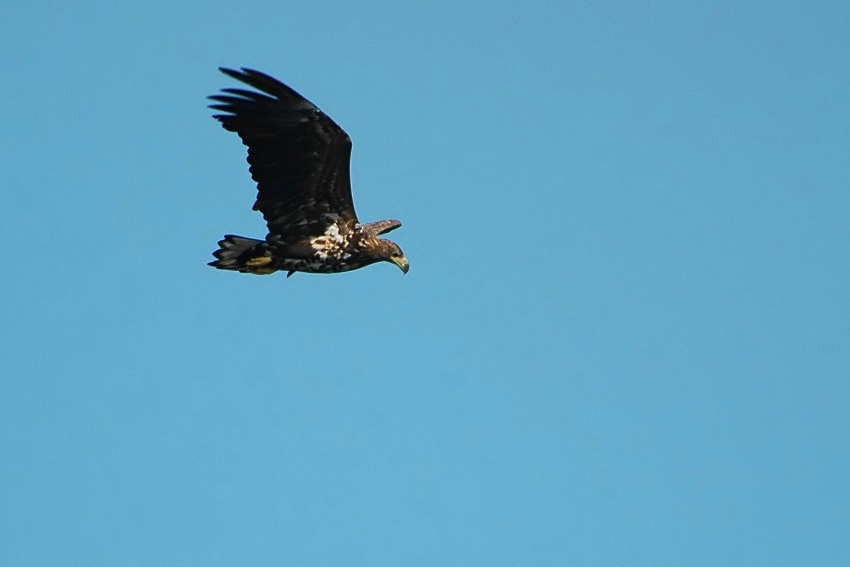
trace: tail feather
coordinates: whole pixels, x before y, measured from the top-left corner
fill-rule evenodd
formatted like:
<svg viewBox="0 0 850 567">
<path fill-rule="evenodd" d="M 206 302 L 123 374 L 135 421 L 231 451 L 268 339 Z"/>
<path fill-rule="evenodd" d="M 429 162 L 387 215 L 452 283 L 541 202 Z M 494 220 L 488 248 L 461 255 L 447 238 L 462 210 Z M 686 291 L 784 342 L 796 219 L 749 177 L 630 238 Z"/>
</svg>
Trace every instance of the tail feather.
<svg viewBox="0 0 850 567">
<path fill-rule="evenodd" d="M 225 235 L 223 239 L 218 242 L 220 248 L 212 253 L 216 260 L 207 264 L 218 269 L 239 271 L 244 273 L 269 274 L 277 270 L 269 266 L 272 258 L 265 252 L 265 241 L 233 235 Z"/>
</svg>

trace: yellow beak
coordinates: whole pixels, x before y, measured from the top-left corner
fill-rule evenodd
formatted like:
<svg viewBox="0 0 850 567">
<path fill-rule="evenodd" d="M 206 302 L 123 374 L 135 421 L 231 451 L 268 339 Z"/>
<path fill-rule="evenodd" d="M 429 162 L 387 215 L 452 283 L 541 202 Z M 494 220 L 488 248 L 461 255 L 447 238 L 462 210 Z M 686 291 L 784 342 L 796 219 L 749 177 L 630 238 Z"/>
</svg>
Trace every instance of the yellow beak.
<svg viewBox="0 0 850 567">
<path fill-rule="evenodd" d="M 405 275 L 409 270 L 409 263 L 406 257 L 402 256 L 400 257 L 391 257 L 390 260 L 400 268 Z"/>
</svg>

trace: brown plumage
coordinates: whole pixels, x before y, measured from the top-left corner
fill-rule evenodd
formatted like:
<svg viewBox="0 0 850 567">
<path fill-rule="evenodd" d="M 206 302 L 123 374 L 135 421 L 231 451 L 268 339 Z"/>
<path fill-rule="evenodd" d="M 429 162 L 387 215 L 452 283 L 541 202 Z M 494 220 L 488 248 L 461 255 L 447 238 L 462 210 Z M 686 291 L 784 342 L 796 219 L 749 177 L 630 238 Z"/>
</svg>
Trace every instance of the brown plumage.
<svg viewBox="0 0 850 567">
<path fill-rule="evenodd" d="M 317 107 L 288 86 L 261 72 L 244 68 L 240 71 L 222 68 L 222 72 L 258 90 L 227 88 L 209 98 L 215 101 L 210 107 L 223 113 L 214 115 L 225 129 L 237 133 L 248 148 L 249 170 L 258 187 L 258 194 L 253 209 L 262 213 L 268 227 L 265 241 L 227 234 L 219 243 L 220 248 L 212 254 L 218 259 L 208 264 L 216 268 L 258 274 L 269 274 L 275 271 L 329 273 L 349 271 L 380 261 L 393 262 L 406 274 L 410 265 L 398 245 L 378 236 L 401 226 L 401 221 L 387 220 L 361 225 L 354 210 L 350 182 L 351 139 L 337 124 Z"/>
</svg>

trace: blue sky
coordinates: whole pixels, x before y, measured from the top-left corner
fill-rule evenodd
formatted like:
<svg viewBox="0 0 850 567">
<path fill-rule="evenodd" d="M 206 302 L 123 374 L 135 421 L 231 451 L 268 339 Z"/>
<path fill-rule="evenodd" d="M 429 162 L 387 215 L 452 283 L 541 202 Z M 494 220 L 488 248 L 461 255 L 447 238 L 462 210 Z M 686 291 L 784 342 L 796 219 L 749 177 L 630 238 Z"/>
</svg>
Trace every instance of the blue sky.
<svg viewBox="0 0 850 567">
<path fill-rule="evenodd" d="M 840 2 L 588 3 L 546 2 L 296 3 L 257 1 L 175 5 L 163 2 L 12 3 L 0 17 L 0 90 L 3 254 L 0 386 L 0 562 L 4 565 L 847 565 L 850 561 L 850 299 L 850 105 L 850 8 Z M 216 70 L 220 66 L 252 66 L 279 77 L 316 102 L 352 135 L 354 196 L 361 221 L 401 218 L 405 225 L 392 235 L 412 261 L 408 276 L 388 263 L 337 276 L 251 277 L 206 267 L 221 234 L 265 235 L 239 140 L 212 120 L 204 97 L 234 83 Z"/>
</svg>

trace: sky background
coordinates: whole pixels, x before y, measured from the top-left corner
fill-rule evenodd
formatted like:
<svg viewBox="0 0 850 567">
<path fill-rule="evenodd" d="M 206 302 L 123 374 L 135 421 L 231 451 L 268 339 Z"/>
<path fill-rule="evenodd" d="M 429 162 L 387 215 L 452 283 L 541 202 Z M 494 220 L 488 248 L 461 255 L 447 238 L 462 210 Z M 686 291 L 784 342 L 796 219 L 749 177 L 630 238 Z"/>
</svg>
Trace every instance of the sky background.
<svg viewBox="0 0 850 567">
<path fill-rule="evenodd" d="M 319 2 L 7 2 L 0 12 L 0 152 L 2 269 L 0 273 L 0 565 L 211 566 L 850 565 L 850 67 L 850 6 L 845 2 Z M 411 260 L 409 275 L 385 263 L 343 275 L 247 276 L 206 267 L 222 234 L 265 235 L 240 141 L 213 121 L 205 97 L 235 82 L 216 71 L 221 66 L 252 66 L 284 80 L 320 106 L 353 136 L 353 194 L 361 221 L 401 218 L 405 226 L 392 234 Z"/>
</svg>

